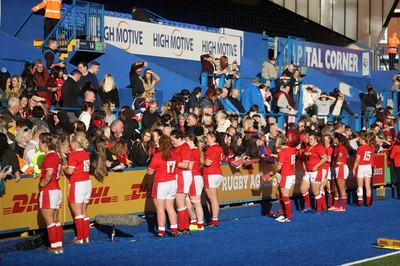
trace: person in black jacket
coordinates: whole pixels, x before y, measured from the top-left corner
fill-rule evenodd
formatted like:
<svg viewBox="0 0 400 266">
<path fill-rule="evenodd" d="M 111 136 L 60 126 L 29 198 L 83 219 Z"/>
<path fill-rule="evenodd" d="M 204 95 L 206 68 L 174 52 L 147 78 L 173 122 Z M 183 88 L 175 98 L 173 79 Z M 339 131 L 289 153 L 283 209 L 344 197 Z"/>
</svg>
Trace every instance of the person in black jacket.
<svg viewBox="0 0 400 266">
<path fill-rule="evenodd" d="M 236 88 L 232 88 L 231 91 L 230 95 L 228 96 L 228 100 L 238 109 L 239 113 L 245 113 L 245 110 L 242 104 L 239 100 L 238 98 L 240 94 L 239 90 Z"/>
<path fill-rule="evenodd" d="M 136 141 L 133 143 L 129 153 L 129 158 L 132 162 L 134 167 L 135 166 L 148 166 L 150 161 L 151 154 L 154 147 L 155 146 L 153 141 L 151 131 L 149 130 L 145 130 L 142 134 L 140 140 Z"/>
<path fill-rule="evenodd" d="M 30 96 L 35 93 L 37 92 L 37 83 L 34 77 L 35 70 L 36 72 L 35 65 L 32 63 L 25 63 L 24 69 L 21 75 L 22 79 L 22 86 L 24 87 L 24 91 Z"/>
<path fill-rule="evenodd" d="M 368 93 L 367 94 L 363 93 L 360 94 L 361 106 L 361 114 L 364 116 L 369 116 L 373 115 L 377 106 L 378 102 L 378 98 L 376 93 L 373 89 L 372 85 L 368 83 L 367 88 Z M 363 120 L 363 127 L 369 128 L 368 127 L 369 117 L 364 117 Z"/>
<path fill-rule="evenodd" d="M 189 98 L 186 107 L 188 108 L 185 110 L 188 114 L 189 113 L 193 112 L 195 106 L 198 106 L 200 103 L 200 99 L 202 95 L 202 88 L 200 87 L 195 87 L 192 92 L 189 96 Z"/>
<path fill-rule="evenodd" d="M 80 84 L 79 86 L 79 81 L 81 76 L 81 72 L 76 69 L 71 72 L 67 79 L 62 86 L 62 106 L 65 107 L 79 107 L 77 104 L 77 99 L 81 91 Z"/>
<path fill-rule="evenodd" d="M 142 130 L 151 129 L 151 128 L 157 121 L 160 117 L 157 112 L 158 104 L 155 100 L 151 102 L 149 106 L 143 114 L 142 119 Z"/>
<path fill-rule="evenodd" d="M 15 183 L 16 181 L 17 183 L 20 179 L 20 170 L 19 163 L 18 159 L 16 155 L 9 145 L 7 137 L 4 133 L 0 133 L 0 177 L 1 179 L 5 179 L 7 175 L 15 175 L 16 177 Z"/>
<path fill-rule="evenodd" d="M 137 62 L 134 64 L 132 64 L 131 69 L 129 73 L 130 86 L 132 89 L 132 94 L 134 99 L 141 96 L 144 92 L 145 90 L 142 78 L 141 77 L 141 72 L 143 68 L 143 66 L 147 67 L 149 63 L 145 62 Z"/>
<path fill-rule="evenodd" d="M 112 75 L 108 73 L 104 75 L 104 77 L 102 82 L 100 83 L 98 93 L 102 103 L 104 103 L 110 100 L 115 103 L 115 107 L 119 107 L 120 105 L 118 89 L 117 88 Z"/>
</svg>

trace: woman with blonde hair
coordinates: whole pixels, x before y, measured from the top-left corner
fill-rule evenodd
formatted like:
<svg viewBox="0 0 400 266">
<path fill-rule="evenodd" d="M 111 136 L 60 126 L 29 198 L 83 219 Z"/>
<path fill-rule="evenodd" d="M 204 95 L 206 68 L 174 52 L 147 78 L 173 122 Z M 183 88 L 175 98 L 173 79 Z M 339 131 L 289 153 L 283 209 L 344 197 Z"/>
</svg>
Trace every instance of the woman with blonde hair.
<svg viewBox="0 0 400 266">
<path fill-rule="evenodd" d="M 68 163 L 63 165 L 63 169 L 65 173 L 70 180 L 69 191 L 69 195 L 68 195 L 70 207 L 73 215 L 76 227 L 76 238 L 70 243 L 77 244 L 89 243 L 90 220 L 87 214 L 87 209 L 91 195 L 92 185 L 89 175 L 90 169 L 90 160 L 88 152 L 85 150 L 89 144 L 88 140 L 83 132 L 77 132 L 72 134 L 69 139 L 72 152 L 69 154 Z"/>
<path fill-rule="evenodd" d="M 215 114 L 216 128 L 216 132 L 226 132 L 227 129 L 230 125 L 230 121 L 231 120 L 227 119 L 227 114 L 224 110 L 220 110 Z"/>
<path fill-rule="evenodd" d="M 12 97 L 14 97 L 19 98 L 23 93 L 24 87 L 22 87 L 22 77 L 19 75 L 14 75 L 11 79 L 11 84 L 10 88 L 11 92 L 10 94 L 7 94 L 7 100 Z"/>
<path fill-rule="evenodd" d="M 104 77 L 102 82 L 100 83 L 99 87 L 98 94 L 100 98 L 103 103 L 108 101 L 111 100 L 114 102 L 116 107 L 120 107 L 119 95 L 118 90 L 114 81 L 114 77 L 111 74 L 107 73 Z"/>
</svg>

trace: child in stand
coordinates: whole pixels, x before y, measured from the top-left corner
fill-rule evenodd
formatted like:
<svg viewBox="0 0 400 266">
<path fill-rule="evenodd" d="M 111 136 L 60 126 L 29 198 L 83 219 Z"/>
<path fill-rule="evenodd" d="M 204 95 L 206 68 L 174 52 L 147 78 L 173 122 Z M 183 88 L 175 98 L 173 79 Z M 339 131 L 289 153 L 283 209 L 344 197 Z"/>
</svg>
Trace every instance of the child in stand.
<svg viewBox="0 0 400 266">
<path fill-rule="evenodd" d="M 128 155 L 127 144 L 122 142 L 123 141 L 117 141 L 112 145 L 111 150 L 111 151 L 113 155 L 113 159 L 117 159 L 120 163 L 119 167 L 118 165 L 117 167 L 120 169 L 127 167 L 132 167 L 132 162 L 128 159 Z"/>
</svg>

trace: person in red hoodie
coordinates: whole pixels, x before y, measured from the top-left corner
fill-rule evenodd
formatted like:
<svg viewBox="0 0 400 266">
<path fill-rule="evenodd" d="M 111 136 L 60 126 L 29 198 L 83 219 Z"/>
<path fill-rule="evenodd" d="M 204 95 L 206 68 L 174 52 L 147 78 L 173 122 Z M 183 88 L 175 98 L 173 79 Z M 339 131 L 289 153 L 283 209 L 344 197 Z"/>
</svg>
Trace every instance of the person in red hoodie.
<svg viewBox="0 0 400 266">
<path fill-rule="evenodd" d="M 397 141 L 395 145 L 393 147 L 390 156 L 394 163 L 396 176 L 397 182 L 397 193 L 399 200 L 400 198 L 400 132 L 397 136 Z"/>
</svg>

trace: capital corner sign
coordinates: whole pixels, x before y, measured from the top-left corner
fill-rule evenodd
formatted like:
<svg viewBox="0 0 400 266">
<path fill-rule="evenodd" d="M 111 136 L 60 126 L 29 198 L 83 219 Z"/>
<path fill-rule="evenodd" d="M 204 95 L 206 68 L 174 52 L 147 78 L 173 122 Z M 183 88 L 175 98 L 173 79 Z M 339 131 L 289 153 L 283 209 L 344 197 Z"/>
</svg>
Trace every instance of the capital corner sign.
<svg viewBox="0 0 400 266">
<path fill-rule="evenodd" d="M 240 66 L 241 50 L 241 37 L 228 35 L 176 27 L 143 22 L 126 19 L 105 16 L 104 30 L 106 43 L 113 45 L 132 54 L 138 54 L 188 60 L 199 60 L 202 54 L 212 53 L 216 58 L 224 55 L 228 57 L 230 62 L 237 61 Z"/>
<path fill-rule="evenodd" d="M 317 69 L 322 72 L 328 74 L 361 77 L 370 76 L 371 55 L 368 51 L 352 49 L 315 43 L 309 42 L 296 42 L 291 49 L 291 59 L 294 63 L 296 65 L 311 67 Z M 285 43 L 286 39 L 281 38 L 281 44 Z M 289 51 L 285 50 L 285 55 L 286 57 Z"/>
</svg>

